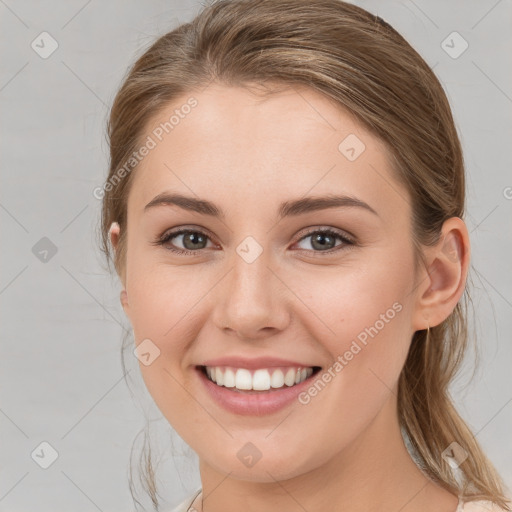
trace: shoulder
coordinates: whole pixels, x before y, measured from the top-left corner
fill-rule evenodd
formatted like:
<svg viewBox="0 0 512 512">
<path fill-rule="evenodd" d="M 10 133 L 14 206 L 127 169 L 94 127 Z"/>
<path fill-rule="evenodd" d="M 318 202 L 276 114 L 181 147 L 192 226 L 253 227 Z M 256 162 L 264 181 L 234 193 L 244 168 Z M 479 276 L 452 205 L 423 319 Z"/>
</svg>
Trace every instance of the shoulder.
<svg viewBox="0 0 512 512">
<path fill-rule="evenodd" d="M 469 501 L 464 503 L 458 508 L 457 512 L 505 512 L 505 510 L 500 507 L 496 504 L 490 501 L 484 501 L 480 500 L 478 501 Z"/>
<path fill-rule="evenodd" d="M 162 512 L 187 512 L 190 507 L 198 494 L 202 491 L 198 490 L 189 496 L 172 509 L 167 510 Z"/>
</svg>

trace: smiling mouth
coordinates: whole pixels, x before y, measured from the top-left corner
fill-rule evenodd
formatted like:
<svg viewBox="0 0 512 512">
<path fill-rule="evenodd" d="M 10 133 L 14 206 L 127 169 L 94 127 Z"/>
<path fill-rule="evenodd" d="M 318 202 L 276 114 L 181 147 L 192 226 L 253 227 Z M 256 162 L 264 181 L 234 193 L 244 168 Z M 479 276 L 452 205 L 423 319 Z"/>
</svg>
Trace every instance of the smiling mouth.
<svg viewBox="0 0 512 512">
<path fill-rule="evenodd" d="M 210 367 L 206 366 L 197 366 L 196 368 L 210 381 L 220 387 L 224 387 L 236 392 L 250 394 L 255 394 L 269 392 L 273 392 L 289 388 L 301 383 L 315 375 L 322 369 L 318 366 L 306 367 L 277 367 L 256 369 L 252 370 L 225 366 Z"/>
</svg>

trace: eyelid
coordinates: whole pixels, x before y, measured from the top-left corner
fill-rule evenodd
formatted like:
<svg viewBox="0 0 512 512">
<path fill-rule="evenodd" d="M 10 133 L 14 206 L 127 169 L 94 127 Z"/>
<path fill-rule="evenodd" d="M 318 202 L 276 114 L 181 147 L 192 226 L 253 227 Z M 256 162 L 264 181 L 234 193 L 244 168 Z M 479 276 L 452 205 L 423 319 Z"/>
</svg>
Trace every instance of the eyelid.
<svg viewBox="0 0 512 512">
<path fill-rule="evenodd" d="M 324 226 L 321 225 L 308 228 L 304 228 L 304 230 L 299 233 L 299 237 L 297 241 L 300 241 L 304 238 L 312 234 L 319 232 L 327 232 L 332 233 L 347 241 L 351 243 L 356 243 L 357 239 L 354 235 L 347 231 L 329 226 Z"/>
<path fill-rule="evenodd" d="M 156 240 L 151 244 L 157 244 L 161 241 L 167 239 L 165 238 L 174 237 L 184 233 L 191 232 L 203 234 L 213 241 L 217 238 L 209 231 L 205 228 L 196 226 L 181 225 L 174 228 L 169 228 L 164 231 L 161 235 L 157 236 Z"/>
</svg>

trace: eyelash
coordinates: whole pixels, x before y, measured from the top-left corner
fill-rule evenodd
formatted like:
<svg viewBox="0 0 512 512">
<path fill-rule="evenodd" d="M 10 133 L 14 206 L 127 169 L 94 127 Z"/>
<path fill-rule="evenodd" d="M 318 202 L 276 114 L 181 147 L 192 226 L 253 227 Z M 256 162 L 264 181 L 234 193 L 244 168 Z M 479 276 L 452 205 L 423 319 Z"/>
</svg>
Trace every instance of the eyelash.
<svg viewBox="0 0 512 512">
<path fill-rule="evenodd" d="M 305 249 L 300 249 L 298 250 L 322 254 L 332 254 L 347 247 L 345 246 L 353 246 L 357 243 L 348 236 L 330 228 L 328 229 L 319 229 L 317 228 L 304 234 L 296 243 L 298 243 L 312 235 L 319 233 L 332 236 L 342 241 L 343 243 L 325 251 L 317 251 Z M 181 228 L 164 234 L 151 244 L 153 245 L 160 246 L 164 246 L 167 242 L 181 234 L 191 234 L 189 233 L 199 234 L 210 240 L 212 238 L 199 229 Z M 182 255 L 187 255 L 196 256 L 205 249 L 199 249 L 194 251 L 183 249 L 179 249 L 172 247 L 164 247 L 170 251 Z"/>
</svg>

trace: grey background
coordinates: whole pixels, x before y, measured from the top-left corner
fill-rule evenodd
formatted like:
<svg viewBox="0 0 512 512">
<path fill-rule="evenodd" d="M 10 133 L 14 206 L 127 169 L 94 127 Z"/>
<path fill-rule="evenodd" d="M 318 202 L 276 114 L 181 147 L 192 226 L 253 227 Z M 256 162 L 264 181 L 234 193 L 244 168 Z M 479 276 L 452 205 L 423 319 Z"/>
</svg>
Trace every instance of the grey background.
<svg viewBox="0 0 512 512">
<path fill-rule="evenodd" d="M 93 195 L 93 189 L 102 184 L 107 170 L 107 147 L 104 136 L 107 110 L 130 62 L 156 37 L 190 19 L 201 8 L 198 1 L 91 1 L 47 2 L 0 0 L 1 74 L 1 158 L 0 218 L 2 231 L 0 288 L 1 316 L 0 391 L 0 511 L 133 511 L 127 480 L 131 444 L 144 425 L 144 410 L 153 419 L 155 445 L 164 457 L 158 474 L 163 496 L 169 505 L 175 504 L 199 485 L 195 455 L 175 436 L 144 389 L 135 357 L 129 357 L 128 378 L 133 395 L 123 378 L 119 355 L 123 329 L 129 327 L 119 303 L 120 286 L 115 277 L 108 276 L 94 236 L 99 219 L 100 203 Z M 468 224 L 471 232 L 476 329 L 479 337 L 481 362 L 475 378 L 468 384 L 470 366 L 452 387 L 457 406 L 505 480 L 512 488 L 512 418 L 511 351 L 512 285 L 511 198 L 512 84 L 510 68 L 512 2 L 508 0 L 438 1 L 415 0 L 393 1 L 362 0 L 354 2 L 388 20 L 422 55 L 440 77 L 450 100 L 464 148 L 468 177 Z M 30 46 L 43 30 L 49 32 L 59 45 L 54 54 L 43 60 Z M 45 440 L 60 454 L 48 469 L 42 469 L 30 455 Z M 441 45 L 456 30 L 470 46 L 454 60 Z M 43 237 L 50 239 L 58 252 L 52 253 Z M 460 39 L 451 45 L 460 50 Z"/>
</svg>

